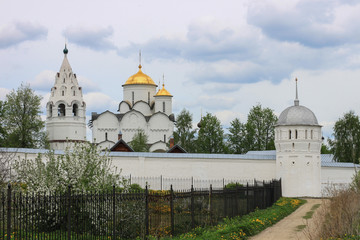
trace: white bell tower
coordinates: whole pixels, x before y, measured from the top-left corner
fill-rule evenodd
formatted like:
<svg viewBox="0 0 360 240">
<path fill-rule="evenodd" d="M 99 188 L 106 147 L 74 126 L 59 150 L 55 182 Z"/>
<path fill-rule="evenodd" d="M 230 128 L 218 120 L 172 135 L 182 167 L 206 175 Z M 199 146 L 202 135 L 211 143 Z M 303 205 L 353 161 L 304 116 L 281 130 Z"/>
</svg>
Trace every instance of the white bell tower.
<svg viewBox="0 0 360 240">
<path fill-rule="evenodd" d="M 321 197 L 321 157 L 320 155 L 322 140 L 321 126 L 319 125 L 315 115 L 311 110 L 299 104 L 297 85 L 297 78 L 296 81 L 296 97 L 294 102 L 294 106 L 289 107 L 280 114 L 279 119 L 275 127 L 276 166 L 276 172 L 277 178 L 282 178 L 282 194 L 286 197 Z"/>
<path fill-rule="evenodd" d="M 51 90 L 51 94 L 46 107 L 47 111 L 46 127 L 48 134 L 51 149 L 59 150 L 63 150 L 67 147 L 71 147 L 76 142 L 82 142 L 86 141 L 86 105 L 83 100 L 82 89 L 79 85 L 76 75 L 73 72 L 67 58 L 68 50 L 65 44 L 64 52 L 64 58 L 60 70 L 55 77 L 55 83 Z"/>
</svg>

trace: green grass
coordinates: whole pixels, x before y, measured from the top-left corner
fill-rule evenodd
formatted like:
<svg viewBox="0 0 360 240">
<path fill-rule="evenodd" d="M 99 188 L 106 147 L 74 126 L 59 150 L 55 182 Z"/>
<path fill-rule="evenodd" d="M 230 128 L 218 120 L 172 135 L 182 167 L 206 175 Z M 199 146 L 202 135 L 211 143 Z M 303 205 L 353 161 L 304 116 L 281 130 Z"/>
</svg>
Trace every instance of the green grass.
<svg viewBox="0 0 360 240">
<path fill-rule="evenodd" d="M 301 205 L 307 201 L 304 200 L 288 198 L 280 198 L 274 205 L 266 209 L 256 211 L 244 216 L 235 217 L 231 219 L 225 218 L 221 223 L 216 226 L 212 227 L 202 228 L 200 227 L 196 228 L 192 231 L 173 238 L 161 238 L 164 239 L 197 239 L 201 240 L 236 239 L 247 239 L 249 236 L 253 236 L 276 223 L 293 212 Z M 155 238 L 149 238 L 152 239 L 157 239 Z"/>
<path fill-rule="evenodd" d="M 306 228 L 306 225 L 299 225 L 297 226 L 296 227 L 296 231 L 300 232 L 301 231 Z"/>
<path fill-rule="evenodd" d="M 301 218 L 307 219 L 305 220 L 311 219 L 316 209 L 319 208 L 320 204 L 314 204 L 311 209 L 311 211 L 309 211 Z"/>
</svg>

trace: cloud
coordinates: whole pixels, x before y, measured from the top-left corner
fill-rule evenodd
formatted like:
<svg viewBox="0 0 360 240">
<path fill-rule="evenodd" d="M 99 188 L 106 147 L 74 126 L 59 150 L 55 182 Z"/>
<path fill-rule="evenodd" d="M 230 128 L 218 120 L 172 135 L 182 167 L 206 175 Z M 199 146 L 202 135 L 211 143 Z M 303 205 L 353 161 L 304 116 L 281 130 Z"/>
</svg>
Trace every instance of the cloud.
<svg viewBox="0 0 360 240">
<path fill-rule="evenodd" d="M 45 70 L 43 71 L 37 75 L 33 81 L 30 81 L 31 88 L 35 89 L 34 90 L 50 92 L 51 89 L 55 82 L 55 78 L 56 72 L 49 70 Z"/>
<path fill-rule="evenodd" d="M 284 4 L 279 1 L 253 1 L 249 8 L 247 17 L 248 23 L 260 28 L 265 34 L 271 38 L 283 41 L 297 42 L 309 47 L 316 48 L 331 47 L 360 41 L 360 31 L 356 23 L 360 21 L 359 10 L 360 12 L 360 4 L 349 4 L 349 2 L 337 0 L 332 1 L 322 0 L 318 1 L 306 0 L 301 1 L 296 1 L 296 4 Z"/>
<path fill-rule="evenodd" d="M 35 24 L 27 22 L 15 22 L 10 24 L 0 27 L 0 49 L 4 49 L 10 47 L 15 46 L 22 43 L 23 42 L 28 41 L 32 41 L 44 38 L 47 36 L 48 30 L 44 27 L 37 24 Z"/>
<path fill-rule="evenodd" d="M 0 88 L 0 99 L 1 101 L 5 100 L 6 95 L 11 92 L 9 91 L 11 90 L 4 88 Z"/>
<path fill-rule="evenodd" d="M 113 112 L 117 109 L 119 103 L 107 95 L 103 93 L 99 92 L 89 92 L 91 93 L 84 94 L 84 100 L 86 103 L 87 108 L 86 111 L 89 112 L 96 112 L 101 113 L 107 110 L 109 110 Z"/>
<path fill-rule="evenodd" d="M 76 27 L 72 26 L 64 30 L 63 34 L 69 41 L 74 43 L 80 46 L 85 47 L 91 49 L 95 51 L 107 51 L 117 49 L 116 47 L 109 39 L 114 33 L 112 26 L 104 27 L 86 27 L 80 26 Z"/>
<path fill-rule="evenodd" d="M 98 84 L 93 81 L 82 76 L 77 76 L 79 86 L 82 87 L 83 91 L 83 93 L 95 92 L 100 90 L 100 88 Z"/>
</svg>

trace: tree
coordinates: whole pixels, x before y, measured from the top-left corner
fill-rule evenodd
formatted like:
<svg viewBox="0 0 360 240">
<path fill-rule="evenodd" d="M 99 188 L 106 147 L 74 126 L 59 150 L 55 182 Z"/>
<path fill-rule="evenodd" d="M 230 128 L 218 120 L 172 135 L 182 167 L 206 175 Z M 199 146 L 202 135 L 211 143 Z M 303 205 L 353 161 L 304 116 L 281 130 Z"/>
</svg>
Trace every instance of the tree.
<svg viewBox="0 0 360 240">
<path fill-rule="evenodd" d="M 352 111 L 345 113 L 343 117 L 338 119 L 335 124 L 333 129 L 335 134 L 333 134 L 334 140 L 329 139 L 328 142 L 334 155 L 335 160 L 341 162 L 348 162 L 359 163 L 360 151 L 360 121 L 358 116 Z"/>
<path fill-rule="evenodd" d="M 266 150 L 271 150 L 275 149 L 274 140 L 275 135 L 274 130 L 275 125 L 278 119 L 274 112 L 269 108 L 264 108 L 259 104 L 251 109 L 248 115 L 247 122 L 245 126 L 246 127 L 247 137 L 246 141 L 248 146 L 245 147 L 249 150 L 259 150 L 257 151 Z"/>
<path fill-rule="evenodd" d="M 1 149 L 0 150 L 0 188 L 4 186 L 6 182 L 7 182 L 10 180 L 11 176 L 10 177 L 11 169 L 11 164 L 13 159 L 14 159 L 16 152 L 10 152 L 3 148 Z"/>
<path fill-rule="evenodd" d="M 220 120 L 215 116 L 213 116 L 209 113 L 207 113 L 206 116 L 201 119 L 201 127 L 199 131 L 198 137 L 196 141 L 196 151 L 202 153 L 222 153 L 226 152 L 226 149 L 224 141 L 224 132 L 221 126 Z"/>
<path fill-rule="evenodd" d="M 5 146 L 9 147 L 30 148 L 38 148 L 46 146 L 46 134 L 44 130 L 44 121 L 41 120 L 40 113 L 41 115 L 40 105 L 41 97 L 36 95 L 32 89 L 27 85 L 20 84 L 22 85 L 16 90 L 12 90 L 9 94 L 6 95 L 6 101 L 3 112 L 6 117 L 4 120 L 4 125 L 7 131 Z"/>
<path fill-rule="evenodd" d="M 245 124 L 241 123 L 239 118 L 235 118 L 230 124 L 228 138 L 229 149 L 231 153 L 239 154 L 248 152 L 245 144 L 246 140 L 246 129 Z"/>
<path fill-rule="evenodd" d="M 6 117 L 5 112 L 5 102 L 4 102 L 0 100 L 0 147 L 2 147 L 6 146 L 7 133 L 5 125 L 5 121 Z"/>
<path fill-rule="evenodd" d="M 16 173 L 17 181 L 26 184 L 26 191 L 35 192 L 43 192 L 54 191 L 65 192 L 69 185 L 76 191 L 111 190 L 113 185 L 118 187 L 124 184 L 124 180 L 120 177 L 120 173 L 112 167 L 111 159 L 106 152 L 100 152 L 96 146 L 87 142 L 85 143 L 77 143 L 72 149 L 67 148 L 64 154 L 60 155 L 55 155 L 54 151 L 49 150 L 44 157 L 41 153 L 36 159 L 23 159 L 15 160 L 14 169 Z"/>
<path fill-rule="evenodd" d="M 134 136 L 132 140 L 129 144 L 134 151 L 137 152 L 147 152 L 149 151 L 149 147 L 147 143 L 148 141 L 148 137 L 145 133 L 143 129 L 138 129 L 136 134 Z"/>
<path fill-rule="evenodd" d="M 177 120 L 175 124 L 176 128 L 176 131 L 174 131 L 174 137 L 175 143 L 179 144 L 182 147 L 188 152 L 194 152 L 195 148 L 194 147 L 194 142 L 195 138 L 196 130 L 192 130 L 192 114 L 190 114 L 190 112 L 185 109 L 183 109 L 177 117 Z"/>
</svg>

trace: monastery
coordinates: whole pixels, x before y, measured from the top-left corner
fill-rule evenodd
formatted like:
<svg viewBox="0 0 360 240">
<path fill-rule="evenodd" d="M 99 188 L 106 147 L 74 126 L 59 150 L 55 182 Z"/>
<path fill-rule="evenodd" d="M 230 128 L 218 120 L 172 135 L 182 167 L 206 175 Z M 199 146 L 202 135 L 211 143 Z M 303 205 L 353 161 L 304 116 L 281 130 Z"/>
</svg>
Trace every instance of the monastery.
<svg viewBox="0 0 360 240">
<path fill-rule="evenodd" d="M 166 90 L 164 85 L 158 89 L 152 79 L 143 72 L 140 63 L 138 72 L 129 78 L 123 85 L 124 99 L 120 102 L 116 113 L 108 111 L 101 113 L 91 113 L 92 142 L 102 147 L 110 149 L 121 141 L 125 143 L 131 141 L 138 129 L 142 129 L 149 137 L 150 152 L 123 152 L 111 151 L 109 155 L 112 159 L 114 167 L 121 169 L 124 176 L 150 177 L 159 176 L 170 178 L 213 179 L 256 179 L 261 180 L 282 179 L 282 195 L 288 197 L 322 197 L 325 193 L 325 189 L 330 186 L 340 186 L 349 184 L 359 165 L 348 163 L 335 162 L 332 155 L 326 154 L 320 154 L 322 139 L 321 128 L 315 115 L 309 108 L 300 105 L 297 87 L 294 105 L 287 108 L 280 114 L 279 119 L 275 127 L 275 143 L 276 151 L 251 151 L 246 154 L 214 154 L 166 153 L 174 128 L 175 117 L 172 111 L 172 95 Z M 86 104 L 83 99 L 81 88 L 67 58 L 68 51 L 65 46 L 64 57 L 60 70 L 55 77 L 55 83 L 51 91 L 51 95 L 47 104 L 47 115 L 46 126 L 52 148 L 57 150 L 55 154 L 62 154 L 65 147 L 77 142 L 86 141 Z M 31 149 L 9 149 L 15 151 L 19 157 L 35 158 L 39 152 L 44 154 L 47 150 Z"/>
</svg>

